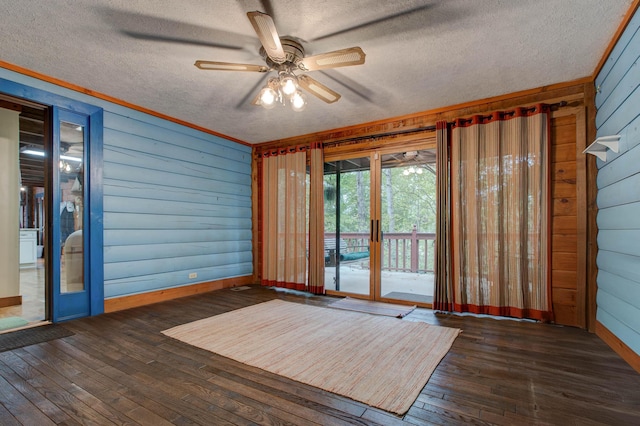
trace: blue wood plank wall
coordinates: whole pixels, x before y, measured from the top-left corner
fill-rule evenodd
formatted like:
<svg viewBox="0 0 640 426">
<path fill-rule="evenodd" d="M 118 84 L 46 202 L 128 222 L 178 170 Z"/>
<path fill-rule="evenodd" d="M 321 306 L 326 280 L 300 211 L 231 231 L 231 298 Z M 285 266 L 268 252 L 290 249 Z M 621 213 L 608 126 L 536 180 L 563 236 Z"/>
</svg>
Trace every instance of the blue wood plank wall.
<svg viewBox="0 0 640 426">
<path fill-rule="evenodd" d="M 596 118 L 598 136 L 621 135 L 619 153 L 607 152 L 607 162 L 598 160 L 598 175 L 597 180 L 598 192 L 597 201 L 599 210 L 597 220 L 599 231 L 598 235 L 597 320 L 635 352 L 640 355 L 640 12 L 636 12 L 596 79 L 596 106 L 598 110 Z"/>
<path fill-rule="evenodd" d="M 240 144 L 86 95 L 0 68 L 0 77 L 5 79 L 98 106 L 104 109 L 104 287 L 105 298 L 117 297 L 201 282 L 252 274 L 251 171 L 251 148 Z M 193 273 L 197 274 L 197 278 L 188 278 Z"/>
</svg>

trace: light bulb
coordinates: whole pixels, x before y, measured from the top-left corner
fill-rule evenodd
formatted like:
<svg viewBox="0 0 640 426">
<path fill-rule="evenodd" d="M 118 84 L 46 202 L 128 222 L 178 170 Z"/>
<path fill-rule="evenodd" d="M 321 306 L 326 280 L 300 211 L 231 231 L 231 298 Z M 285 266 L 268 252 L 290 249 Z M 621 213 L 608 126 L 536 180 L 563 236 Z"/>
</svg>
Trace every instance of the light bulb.
<svg viewBox="0 0 640 426">
<path fill-rule="evenodd" d="M 286 74 L 281 77 L 280 82 L 281 88 L 284 95 L 289 96 L 294 95 L 297 89 L 297 81 L 296 77 L 292 74 Z"/>
<path fill-rule="evenodd" d="M 273 108 L 276 104 L 277 94 L 275 90 L 269 87 L 264 87 L 261 91 L 259 95 L 260 103 L 264 108 L 269 109 Z"/>
<path fill-rule="evenodd" d="M 299 91 L 296 91 L 291 98 L 291 106 L 294 111 L 299 112 L 304 110 L 307 104 L 306 95 L 305 95 Z"/>
</svg>

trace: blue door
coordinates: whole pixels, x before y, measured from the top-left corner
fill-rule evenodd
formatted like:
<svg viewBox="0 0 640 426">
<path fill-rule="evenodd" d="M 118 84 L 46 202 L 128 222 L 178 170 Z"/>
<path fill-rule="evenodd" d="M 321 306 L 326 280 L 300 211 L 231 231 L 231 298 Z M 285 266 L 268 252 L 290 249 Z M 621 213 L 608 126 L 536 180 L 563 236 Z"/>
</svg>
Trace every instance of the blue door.
<svg viewBox="0 0 640 426">
<path fill-rule="evenodd" d="M 101 258 L 102 241 L 101 215 L 91 214 L 102 208 L 101 201 L 91 189 L 96 187 L 94 180 L 98 175 L 95 173 L 96 165 L 92 163 L 96 156 L 92 154 L 92 128 L 102 124 L 92 122 L 92 115 L 54 107 L 52 123 L 53 142 L 51 147 L 52 205 L 52 268 L 53 298 L 52 320 L 55 322 L 92 315 L 102 312 L 102 264 L 95 260 Z M 101 121 L 99 116 L 95 116 L 96 121 Z"/>
</svg>

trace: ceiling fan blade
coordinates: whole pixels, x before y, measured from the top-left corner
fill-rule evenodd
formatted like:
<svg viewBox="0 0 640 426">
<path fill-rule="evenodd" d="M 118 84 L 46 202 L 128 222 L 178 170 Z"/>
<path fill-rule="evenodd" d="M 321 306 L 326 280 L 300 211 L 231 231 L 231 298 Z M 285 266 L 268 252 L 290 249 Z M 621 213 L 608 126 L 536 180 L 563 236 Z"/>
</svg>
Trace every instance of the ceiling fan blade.
<svg viewBox="0 0 640 426">
<path fill-rule="evenodd" d="M 276 63 L 280 64 L 286 62 L 286 56 L 280 41 L 273 19 L 268 15 L 261 12 L 256 11 L 252 12 L 248 12 L 247 15 L 258 36 L 261 43 L 268 57 Z"/>
<path fill-rule="evenodd" d="M 431 3 L 381 17 L 356 25 L 352 27 L 339 30 L 313 38 L 309 41 L 317 41 L 337 36 L 343 36 L 349 33 L 357 33 L 357 40 L 371 40 L 371 39 L 384 36 L 395 35 L 402 32 L 407 33 L 419 28 L 424 28 L 429 26 L 433 23 L 440 22 L 444 19 L 450 17 L 443 13 L 432 13 L 432 9 L 440 6 Z"/>
<path fill-rule="evenodd" d="M 365 63 L 365 54 L 360 47 L 353 47 L 334 51 L 306 57 L 298 64 L 299 68 L 305 71 L 310 71 L 322 69 L 333 68 L 348 66 L 359 65 Z"/>
<path fill-rule="evenodd" d="M 258 72 L 265 73 L 269 71 L 268 67 L 261 65 L 245 64 L 222 62 L 199 60 L 197 60 L 194 65 L 198 68 L 204 70 L 231 71 L 241 71 Z"/>
<path fill-rule="evenodd" d="M 334 103 L 340 99 L 341 95 L 307 75 L 298 75 L 298 81 L 299 85 L 303 87 L 307 91 L 322 100 L 327 103 Z"/>
<path fill-rule="evenodd" d="M 377 91 L 373 91 L 361 84 L 357 81 L 339 73 L 337 70 L 322 70 L 317 72 L 332 80 L 357 96 L 370 103 L 374 103 L 374 98 L 381 93 L 379 88 Z"/>
<path fill-rule="evenodd" d="M 140 13 L 121 10 L 105 7 L 96 9 L 104 20 L 122 34 L 137 39 L 158 42 L 175 43 L 218 48 L 241 50 L 255 42 L 255 38 L 250 35 L 215 29 L 210 27 L 191 24 L 177 20 L 156 17 Z"/>
<path fill-rule="evenodd" d="M 228 44 L 220 43 L 192 38 L 174 37 L 161 35 L 149 34 L 132 31 L 122 31 L 122 33 L 130 37 L 142 40 L 157 41 L 162 42 L 193 45 L 237 50 L 242 50 L 244 47 Z"/>
</svg>

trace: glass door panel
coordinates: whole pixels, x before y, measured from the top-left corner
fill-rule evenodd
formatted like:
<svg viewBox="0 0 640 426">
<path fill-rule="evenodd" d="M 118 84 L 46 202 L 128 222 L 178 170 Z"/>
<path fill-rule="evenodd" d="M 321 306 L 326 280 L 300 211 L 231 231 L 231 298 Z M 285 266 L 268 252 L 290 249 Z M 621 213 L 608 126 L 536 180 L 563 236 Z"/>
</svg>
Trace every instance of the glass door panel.
<svg viewBox="0 0 640 426">
<path fill-rule="evenodd" d="M 85 232 L 89 227 L 85 205 L 87 192 L 86 187 L 87 180 L 86 167 L 89 133 L 89 116 L 59 109 L 54 109 L 54 150 L 52 158 L 53 162 L 53 192 L 54 220 L 52 256 L 53 260 L 52 276 L 53 282 L 53 320 L 58 321 L 90 315 L 90 293 L 87 286 L 88 242 L 89 233 Z"/>
<path fill-rule="evenodd" d="M 370 262 L 370 245 L 372 228 L 371 215 L 371 158 L 367 156 L 326 162 L 324 166 L 325 230 L 325 286 L 327 290 L 367 296 L 371 295 Z"/>
<path fill-rule="evenodd" d="M 431 303 L 433 298 L 433 275 L 435 263 L 436 191 L 435 149 L 427 149 L 381 155 L 380 205 L 381 241 L 380 247 L 381 267 L 379 293 L 377 298 L 403 300 L 416 302 Z"/>
<path fill-rule="evenodd" d="M 61 278 L 60 289 L 61 293 L 71 293 L 85 290 L 84 279 L 83 202 L 84 170 L 83 166 L 85 131 L 85 126 L 62 121 L 60 125 L 59 168 L 59 183 L 58 188 L 61 202 L 60 207 L 60 243 L 61 249 L 60 264 Z"/>
</svg>

